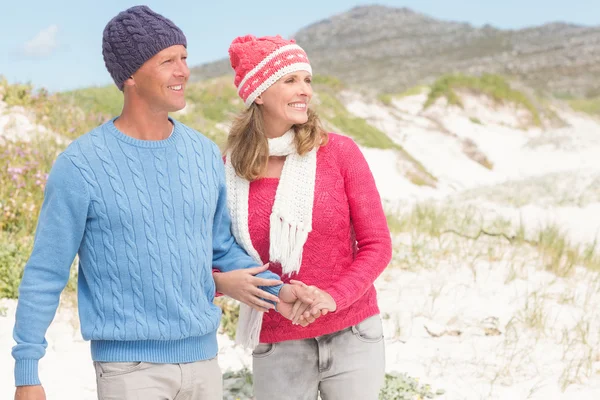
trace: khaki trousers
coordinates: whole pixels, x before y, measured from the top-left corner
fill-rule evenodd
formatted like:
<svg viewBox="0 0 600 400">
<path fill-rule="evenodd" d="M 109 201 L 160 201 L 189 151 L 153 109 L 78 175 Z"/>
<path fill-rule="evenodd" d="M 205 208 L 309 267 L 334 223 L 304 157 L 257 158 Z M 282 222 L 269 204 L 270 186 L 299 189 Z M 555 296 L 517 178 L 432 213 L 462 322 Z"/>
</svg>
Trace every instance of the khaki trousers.
<svg viewBox="0 0 600 400">
<path fill-rule="evenodd" d="M 222 400 L 223 396 L 222 381 L 222 376 L 217 359 L 213 359 L 181 364 L 158 364 L 143 362 L 94 362 L 96 372 L 98 400 Z"/>
</svg>

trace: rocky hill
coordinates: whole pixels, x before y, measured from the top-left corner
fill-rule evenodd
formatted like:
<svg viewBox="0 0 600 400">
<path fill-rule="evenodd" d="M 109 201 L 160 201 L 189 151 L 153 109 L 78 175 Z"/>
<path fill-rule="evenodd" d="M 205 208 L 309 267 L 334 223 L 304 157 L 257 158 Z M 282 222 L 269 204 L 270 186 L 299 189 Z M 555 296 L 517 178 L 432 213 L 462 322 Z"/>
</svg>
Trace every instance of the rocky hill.
<svg viewBox="0 0 600 400">
<path fill-rule="evenodd" d="M 406 8 L 395 8 L 380 6 L 362 6 L 317 22 L 302 29 L 293 36 L 307 50 L 316 72 L 337 77 L 348 83 L 379 91 L 398 92 L 420 83 L 430 83 L 441 74 L 460 72 L 469 74 L 496 73 L 507 76 L 539 91 L 578 97 L 595 96 L 600 93 L 600 81 L 596 78 L 600 72 L 600 26 L 589 27 L 563 23 L 551 23 L 540 26 L 517 30 L 503 30 L 490 26 L 476 27 L 466 23 L 439 20 Z M 230 73 L 229 62 L 225 59 L 194 68 L 193 73 L 196 79 L 205 79 Z"/>
</svg>

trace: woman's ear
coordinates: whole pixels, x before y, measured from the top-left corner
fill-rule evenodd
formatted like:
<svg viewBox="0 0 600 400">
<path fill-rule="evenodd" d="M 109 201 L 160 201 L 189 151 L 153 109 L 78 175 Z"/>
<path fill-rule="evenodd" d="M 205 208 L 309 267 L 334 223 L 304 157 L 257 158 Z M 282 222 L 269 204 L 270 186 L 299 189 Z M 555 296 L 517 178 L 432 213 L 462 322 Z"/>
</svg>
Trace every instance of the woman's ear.
<svg viewBox="0 0 600 400">
<path fill-rule="evenodd" d="M 255 103 L 261 105 L 264 103 L 261 96 L 260 95 L 255 99 Z"/>
</svg>

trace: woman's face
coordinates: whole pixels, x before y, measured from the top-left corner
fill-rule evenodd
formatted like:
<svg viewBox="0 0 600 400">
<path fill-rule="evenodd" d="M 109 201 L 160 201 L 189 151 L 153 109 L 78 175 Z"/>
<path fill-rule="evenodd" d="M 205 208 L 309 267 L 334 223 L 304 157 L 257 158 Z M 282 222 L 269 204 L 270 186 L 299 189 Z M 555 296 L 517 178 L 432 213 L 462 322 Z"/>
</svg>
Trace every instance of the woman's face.
<svg viewBox="0 0 600 400">
<path fill-rule="evenodd" d="M 261 106 L 267 136 L 273 137 L 280 136 L 292 127 L 293 125 L 306 123 L 308 119 L 308 107 L 313 93 L 311 84 L 312 76 L 308 71 L 297 71 L 286 75 L 281 78 L 260 95 L 255 102 Z"/>
</svg>

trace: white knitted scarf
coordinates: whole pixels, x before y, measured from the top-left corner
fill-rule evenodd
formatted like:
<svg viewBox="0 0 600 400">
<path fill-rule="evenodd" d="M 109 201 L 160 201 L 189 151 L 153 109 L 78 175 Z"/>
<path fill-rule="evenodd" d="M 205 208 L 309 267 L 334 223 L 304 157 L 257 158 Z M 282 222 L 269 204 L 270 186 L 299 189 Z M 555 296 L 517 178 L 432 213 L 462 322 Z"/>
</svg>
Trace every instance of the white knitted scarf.
<svg viewBox="0 0 600 400">
<path fill-rule="evenodd" d="M 271 262 L 280 262 L 284 274 L 290 274 L 299 272 L 302 260 L 303 247 L 312 228 L 312 214 L 316 169 L 316 148 L 303 156 L 297 153 L 294 141 L 294 131 L 290 130 L 280 137 L 273 139 L 268 139 L 270 156 L 286 156 L 270 217 L 270 243 L 269 256 Z M 262 264 L 260 257 L 253 245 L 250 236 L 248 222 L 249 181 L 238 176 L 230 160 L 230 154 L 227 154 L 225 167 L 229 210 L 231 215 L 233 234 L 240 246 L 258 262 Z M 258 344 L 262 321 L 262 313 L 242 303 L 235 342 L 252 349 Z"/>
</svg>

